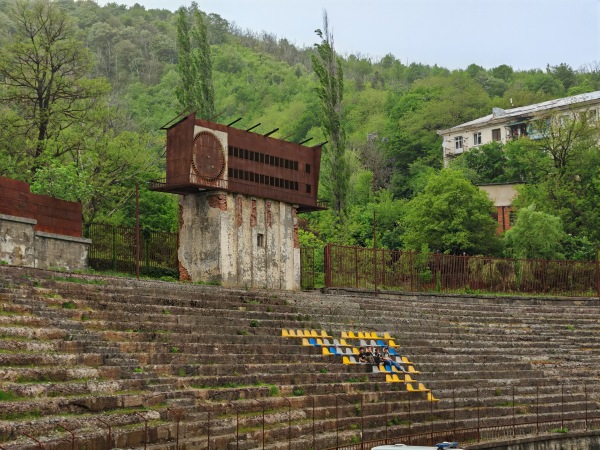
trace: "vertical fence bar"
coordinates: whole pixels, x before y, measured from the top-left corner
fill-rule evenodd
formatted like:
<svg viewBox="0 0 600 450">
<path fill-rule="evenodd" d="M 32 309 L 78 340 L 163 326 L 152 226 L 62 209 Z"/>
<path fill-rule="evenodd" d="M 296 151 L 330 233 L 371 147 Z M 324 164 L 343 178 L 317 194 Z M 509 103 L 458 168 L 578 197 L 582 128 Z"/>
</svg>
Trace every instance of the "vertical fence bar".
<svg viewBox="0 0 600 450">
<path fill-rule="evenodd" d="M 139 186 L 136 182 L 136 226 L 135 230 L 136 236 L 135 234 L 136 256 L 136 265 L 135 263 L 136 271 L 136 276 L 139 281 L 140 275 L 139 267 L 140 253 L 140 233 L 139 210 Z"/>
<path fill-rule="evenodd" d="M 355 261 L 355 287 L 358 288 L 359 286 L 358 264 L 358 247 L 355 247 L 354 250 L 355 258 L 354 263 Z"/>
<path fill-rule="evenodd" d="M 330 288 L 332 286 L 331 283 L 331 243 L 329 243 L 325 246 L 324 253 L 324 261 L 325 279 L 325 283 L 326 287 Z"/>
<path fill-rule="evenodd" d="M 513 436 L 516 436 L 516 425 L 515 406 L 515 388 L 516 387 L 512 386 L 512 412 L 513 432 Z"/>
<path fill-rule="evenodd" d="M 411 293 L 414 289 L 413 288 L 413 254 L 412 250 L 410 251 L 409 252 L 409 256 L 410 274 L 410 289 Z"/>
<path fill-rule="evenodd" d="M 386 269 L 385 260 L 385 249 L 382 248 L 382 281 L 381 286 L 382 284 L 382 290 L 386 283 L 385 276 L 385 267 Z"/>
<path fill-rule="evenodd" d="M 598 298 L 600 298 L 600 261 L 598 261 L 598 242 L 596 242 L 596 293 L 598 294 Z"/>
<path fill-rule="evenodd" d="M 539 434 L 539 423 L 540 425 L 539 418 L 539 386 L 536 386 L 536 434 L 540 435 Z"/>
<path fill-rule="evenodd" d="M 584 387 L 585 403 L 585 431 L 588 431 L 588 400 L 587 383 L 584 383 Z"/>
<path fill-rule="evenodd" d="M 377 297 L 377 262 L 376 239 L 376 211 L 374 211 L 373 214 L 373 253 L 374 251 L 373 258 L 373 269 L 374 283 L 374 287 L 375 297 Z"/>
</svg>

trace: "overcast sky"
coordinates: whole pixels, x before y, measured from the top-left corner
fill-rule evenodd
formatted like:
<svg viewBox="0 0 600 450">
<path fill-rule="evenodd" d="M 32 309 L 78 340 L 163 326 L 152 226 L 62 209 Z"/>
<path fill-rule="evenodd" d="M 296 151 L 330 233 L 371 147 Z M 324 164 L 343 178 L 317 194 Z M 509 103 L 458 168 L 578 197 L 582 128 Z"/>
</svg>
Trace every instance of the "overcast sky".
<svg viewBox="0 0 600 450">
<path fill-rule="evenodd" d="M 545 68 L 547 64 L 554 65 L 564 62 L 576 69 L 583 65 L 600 61 L 600 0 L 324 0 L 197 0 L 200 9 L 208 13 L 216 13 L 241 27 L 259 32 L 263 30 L 285 38 L 299 46 L 313 45 L 317 40 L 314 30 L 322 27 L 322 9 L 327 10 L 336 48 L 339 53 L 368 55 L 376 59 L 391 53 L 404 63 L 417 62 L 451 68 L 464 68 L 473 63 L 489 68 L 505 63 L 516 69 Z M 161 8 L 175 10 L 181 5 L 189 6 L 190 2 L 161 0 L 137 0 L 147 8 Z M 125 4 L 134 4 L 136 0 L 125 0 Z"/>
</svg>

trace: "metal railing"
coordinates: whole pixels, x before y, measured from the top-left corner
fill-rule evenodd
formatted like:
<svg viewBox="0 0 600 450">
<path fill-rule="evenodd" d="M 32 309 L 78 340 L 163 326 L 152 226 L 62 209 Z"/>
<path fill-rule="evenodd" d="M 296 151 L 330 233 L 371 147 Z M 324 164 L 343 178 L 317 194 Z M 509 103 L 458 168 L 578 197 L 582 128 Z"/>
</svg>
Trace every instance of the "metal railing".
<svg viewBox="0 0 600 450">
<path fill-rule="evenodd" d="M 90 267 L 96 270 L 109 270 L 136 274 L 136 227 L 117 226 L 104 224 L 91 224 L 86 230 L 86 236 L 90 238 L 92 242 L 89 252 L 89 261 Z M 139 264 L 141 273 L 154 276 L 171 276 L 178 279 L 177 233 L 159 232 L 141 229 L 140 234 Z"/>
<path fill-rule="evenodd" d="M 507 259 L 477 256 L 461 256 L 441 254 L 427 254 L 414 252 L 344 246 L 328 244 L 325 249 L 324 261 L 325 283 L 327 287 L 338 287 L 372 289 L 383 289 L 413 291 L 438 291 L 442 292 L 463 291 L 505 293 L 542 294 L 565 296 L 598 297 L 600 289 L 600 272 L 597 261 L 574 261 Z"/>
</svg>

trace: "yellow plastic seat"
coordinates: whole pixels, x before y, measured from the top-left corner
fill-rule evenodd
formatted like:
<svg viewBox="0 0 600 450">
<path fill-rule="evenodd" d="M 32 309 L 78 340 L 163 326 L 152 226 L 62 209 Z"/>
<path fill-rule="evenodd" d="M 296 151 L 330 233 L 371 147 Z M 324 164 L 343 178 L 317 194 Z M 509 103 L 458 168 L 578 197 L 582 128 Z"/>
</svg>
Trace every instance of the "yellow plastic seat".
<svg viewBox="0 0 600 450">
<path fill-rule="evenodd" d="M 312 346 L 312 344 L 310 344 L 307 338 L 302 338 L 302 346 Z"/>
<path fill-rule="evenodd" d="M 388 344 L 389 347 L 399 347 L 395 342 L 393 339 L 389 339 Z"/>
<path fill-rule="evenodd" d="M 418 386 L 418 390 L 422 392 L 430 392 L 431 390 L 425 387 L 426 386 L 422 383 L 419 383 Z"/>
<path fill-rule="evenodd" d="M 352 362 L 348 356 L 343 356 L 343 364 L 349 365 L 350 364 L 354 364 L 354 362 Z"/>
<path fill-rule="evenodd" d="M 401 382 L 396 375 L 396 379 L 395 380 L 393 375 L 388 373 L 387 375 L 386 373 L 386 382 L 390 383 L 394 383 Z"/>
<path fill-rule="evenodd" d="M 357 337 L 353 331 L 349 331 L 347 334 L 347 338 L 354 339 L 358 338 Z"/>
<path fill-rule="evenodd" d="M 372 339 L 372 332 L 365 331 L 364 334 L 365 335 L 365 339 Z"/>
<path fill-rule="evenodd" d="M 332 338 L 332 336 L 328 335 L 328 334 L 325 330 L 321 330 L 321 336 L 319 337 L 324 338 Z"/>
<path fill-rule="evenodd" d="M 353 347 L 352 349 L 352 353 L 355 355 L 359 355 L 360 353 L 358 349 L 359 348 Z"/>
<path fill-rule="evenodd" d="M 361 331 L 359 331 L 357 335 L 357 338 L 361 339 L 365 339 L 365 334 Z"/>
<path fill-rule="evenodd" d="M 412 374 L 419 374 L 422 372 L 415 370 L 415 369 L 413 365 L 408 365 L 408 372 Z"/>
<path fill-rule="evenodd" d="M 432 393 L 430 392 L 428 392 L 427 395 L 427 400 L 431 402 L 438 402 L 440 399 L 434 397 Z"/>
<path fill-rule="evenodd" d="M 290 335 L 287 329 L 282 329 L 282 337 L 290 337 Z"/>
<path fill-rule="evenodd" d="M 325 356 L 331 356 L 332 354 L 327 347 L 323 346 L 322 349 L 322 354 Z"/>
<path fill-rule="evenodd" d="M 379 367 L 379 371 L 383 373 L 387 372 L 386 371 L 384 364 L 380 364 Z"/>
<path fill-rule="evenodd" d="M 341 338 L 348 338 L 348 335 L 346 331 L 342 331 L 341 334 Z"/>
<path fill-rule="evenodd" d="M 383 339 L 387 340 L 392 339 L 392 337 L 389 332 L 385 332 L 383 338 Z"/>
<path fill-rule="evenodd" d="M 324 346 L 324 344 L 321 338 L 316 338 L 316 345 L 320 346 Z"/>
<path fill-rule="evenodd" d="M 346 347 L 350 346 L 343 337 L 339 342 L 340 342 L 340 346 L 344 346 Z"/>
<path fill-rule="evenodd" d="M 296 336 L 299 337 L 304 337 L 305 335 L 304 336 L 304 331 L 300 329 L 299 329 L 297 330 L 296 331 Z M 308 335 L 307 337 L 309 337 Z"/>
<path fill-rule="evenodd" d="M 413 363 L 411 361 L 410 362 L 406 356 L 402 356 L 401 359 L 402 359 L 402 363 L 412 365 Z"/>
<path fill-rule="evenodd" d="M 399 375 L 398 375 L 394 373 L 395 374 L 392 374 L 393 379 L 397 382 L 403 383 L 404 381 L 405 383 L 405 380 L 400 378 Z"/>
<path fill-rule="evenodd" d="M 410 374 L 406 374 L 405 378 L 405 382 L 410 383 L 418 381 L 411 378 Z"/>
<path fill-rule="evenodd" d="M 418 390 L 413 387 L 411 383 L 406 383 L 406 390 L 409 392 L 419 392 Z"/>
<path fill-rule="evenodd" d="M 377 333 L 378 332 L 374 331 L 370 333 L 370 338 L 373 339 L 381 339 L 377 334 Z"/>
</svg>

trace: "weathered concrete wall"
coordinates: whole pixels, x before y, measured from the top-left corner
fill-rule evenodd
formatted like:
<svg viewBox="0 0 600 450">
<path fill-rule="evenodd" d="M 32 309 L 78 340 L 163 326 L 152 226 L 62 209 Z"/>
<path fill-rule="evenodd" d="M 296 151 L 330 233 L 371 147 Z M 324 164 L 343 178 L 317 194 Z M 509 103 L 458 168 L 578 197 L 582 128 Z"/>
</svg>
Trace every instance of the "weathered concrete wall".
<svg viewBox="0 0 600 450">
<path fill-rule="evenodd" d="M 37 222 L 36 220 L 8 215 L 0 214 L 0 260 L 12 265 L 35 267 L 34 228 Z"/>
<path fill-rule="evenodd" d="M 86 268 L 89 248 L 91 240 L 82 238 L 43 232 L 35 230 L 37 220 L 0 214 L 0 260 L 12 265 L 41 268 L 60 268 L 70 270 Z"/>
<path fill-rule="evenodd" d="M 63 268 L 68 270 L 83 269 L 87 267 L 88 252 L 91 244 L 91 239 L 80 238 L 43 232 L 35 232 L 35 267 L 45 269 L 56 268 Z"/>
<path fill-rule="evenodd" d="M 300 252 L 297 237 L 297 219 L 295 209 L 292 205 L 281 202 L 231 193 L 213 191 L 204 193 L 180 196 L 179 258 L 182 268 L 181 273 L 191 281 L 218 282 L 225 286 L 298 290 L 300 286 Z"/>
</svg>

